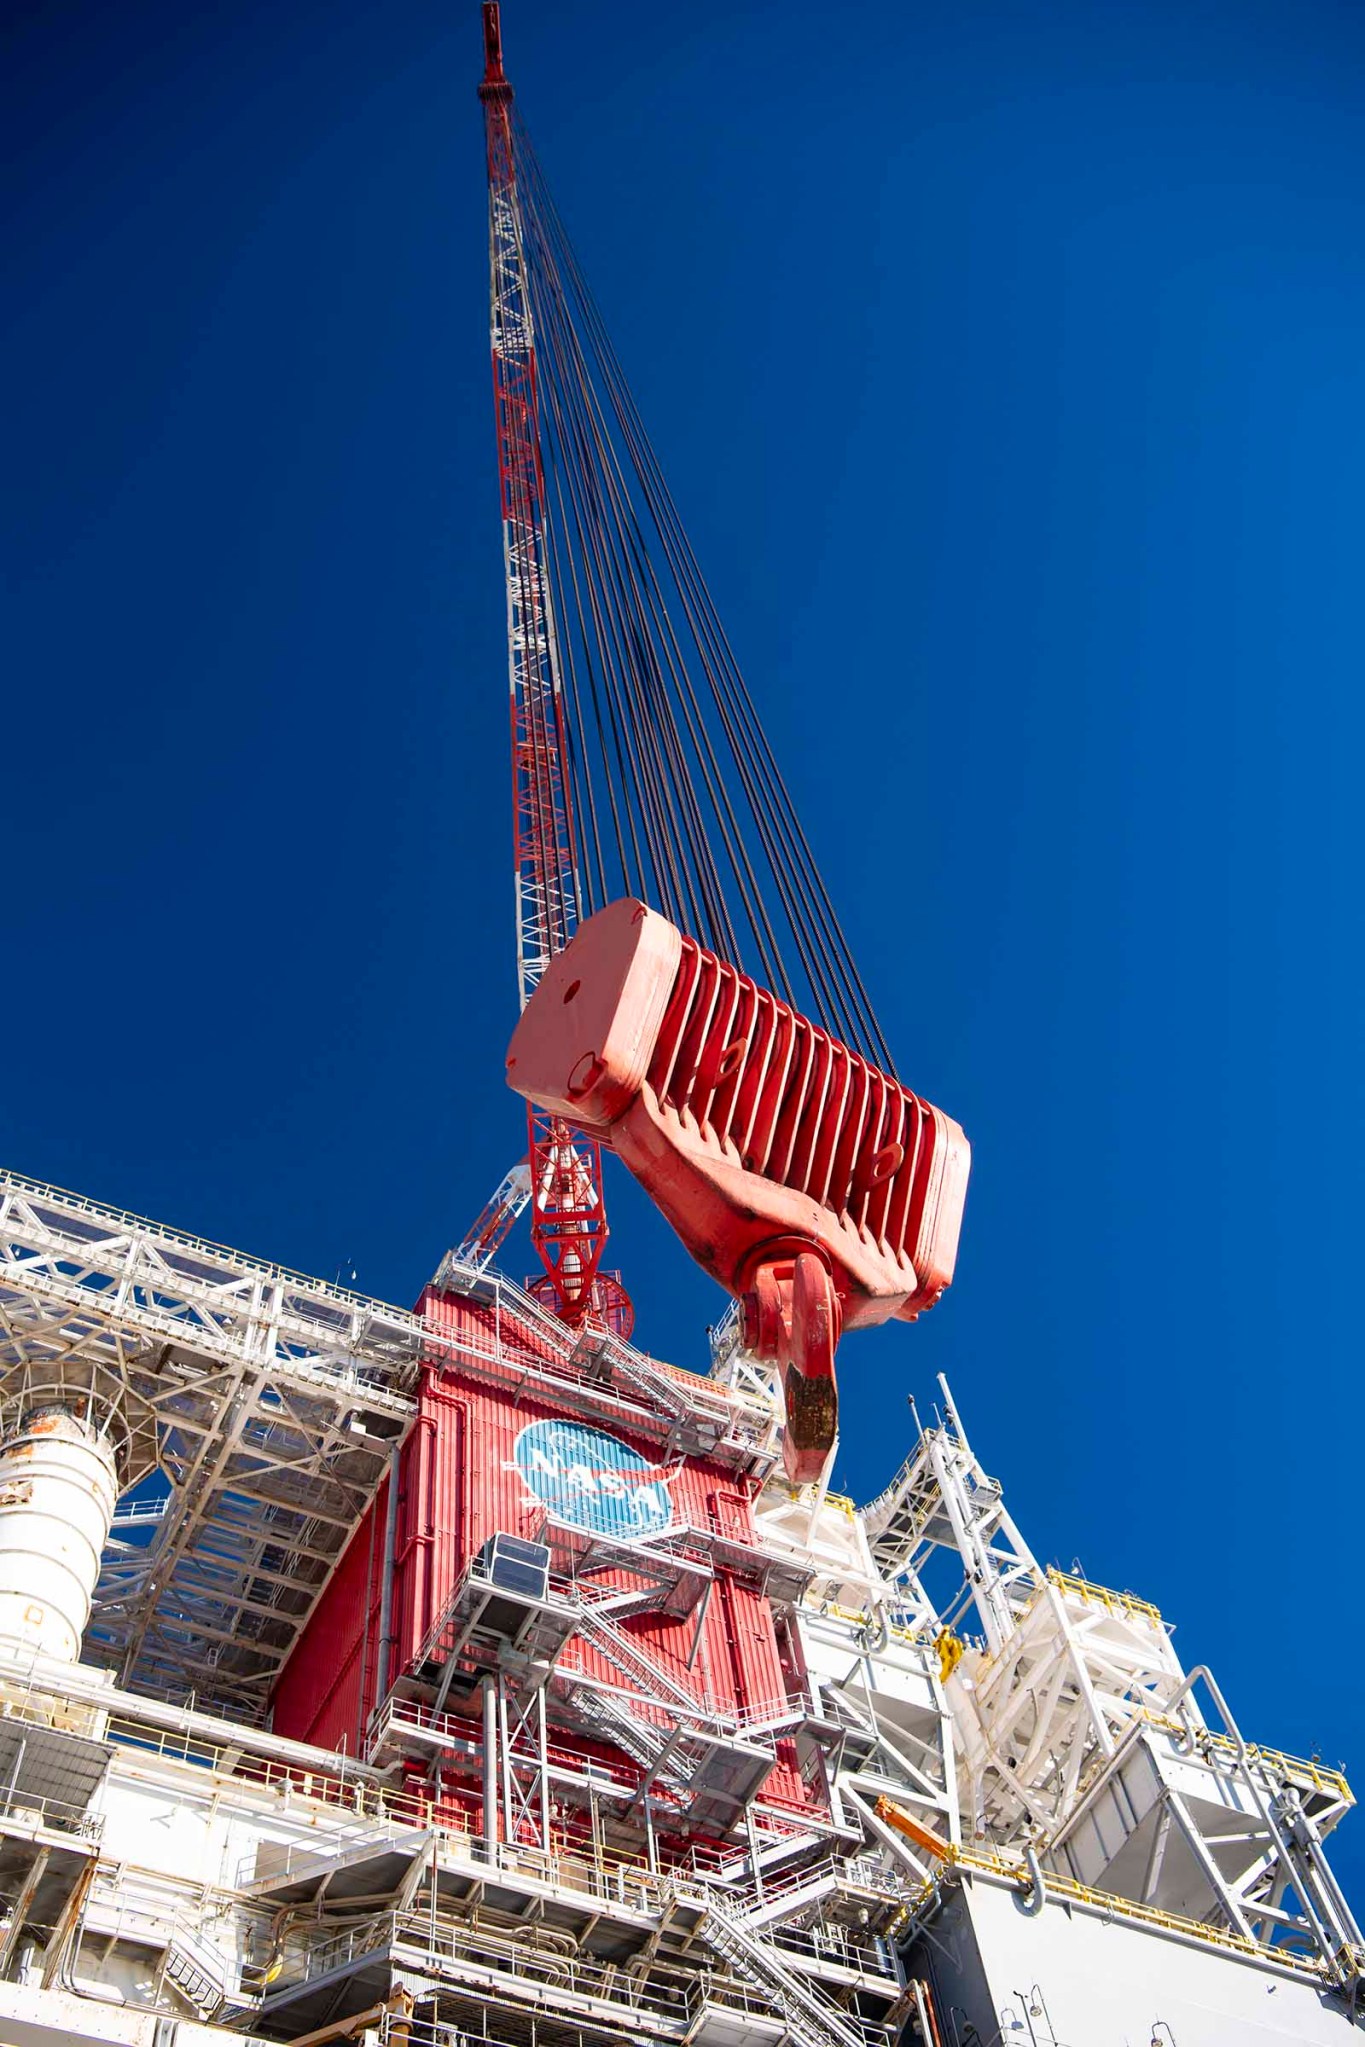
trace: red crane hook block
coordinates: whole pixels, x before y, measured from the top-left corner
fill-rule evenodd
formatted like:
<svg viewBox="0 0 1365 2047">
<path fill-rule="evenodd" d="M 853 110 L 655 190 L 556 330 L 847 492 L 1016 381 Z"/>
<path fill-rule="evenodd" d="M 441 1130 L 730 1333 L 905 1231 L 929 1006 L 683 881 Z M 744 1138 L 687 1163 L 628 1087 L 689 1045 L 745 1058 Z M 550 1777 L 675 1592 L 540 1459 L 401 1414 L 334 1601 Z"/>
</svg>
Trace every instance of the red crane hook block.
<svg viewBox="0 0 1365 2047">
<path fill-rule="evenodd" d="M 969 1144 L 957 1124 L 636 900 L 622 899 L 589 918 L 551 962 L 514 1031 L 507 1058 L 508 1083 L 529 1100 L 596 1136 L 618 1154 L 703 1268 L 743 1302 L 746 1346 L 783 1367 L 787 1415 L 783 1458 L 793 1484 L 819 1478 L 838 1426 L 833 1356 L 842 1331 L 915 1316 L 932 1306 L 952 1279 L 970 1160 Z"/>
</svg>

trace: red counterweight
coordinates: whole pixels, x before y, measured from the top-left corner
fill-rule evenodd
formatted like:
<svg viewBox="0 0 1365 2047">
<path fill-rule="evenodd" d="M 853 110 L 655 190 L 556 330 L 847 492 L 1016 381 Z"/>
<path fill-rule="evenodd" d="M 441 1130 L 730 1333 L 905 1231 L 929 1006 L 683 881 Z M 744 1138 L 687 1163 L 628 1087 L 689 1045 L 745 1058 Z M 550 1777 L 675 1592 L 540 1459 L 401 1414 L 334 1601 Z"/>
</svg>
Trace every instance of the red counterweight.
<svg viewBox="0 0 1365 2047">
<path fill-rule="evenodd" d="M 842 1330 L 915 1317 L 935 1302 L 952 1278 L 969 1167 L 970 1148 L 958 1125 L 641 903 L 624 898 L 590 917 L 549 964 L 513 1035 L 507 1059 L 508 1082 L 520 1094 L 607 1143 L 631 1170 L 698 1262 L 744 1304 L 746 1342 L 755 1353 L 782 1366 L 787 1409 L 786 1469 L 795 1484 L 819 1477 L 836 1432 L 834 1352 Z"/>
</svg>

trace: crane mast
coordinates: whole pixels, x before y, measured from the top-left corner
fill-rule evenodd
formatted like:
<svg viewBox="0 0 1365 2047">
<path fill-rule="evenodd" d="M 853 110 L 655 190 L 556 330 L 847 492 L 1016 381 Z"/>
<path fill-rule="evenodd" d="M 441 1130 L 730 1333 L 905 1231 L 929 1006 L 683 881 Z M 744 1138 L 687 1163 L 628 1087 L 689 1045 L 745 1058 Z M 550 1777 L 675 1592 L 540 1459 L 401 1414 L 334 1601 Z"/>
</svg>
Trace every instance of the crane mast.
<svg viewBox="0 0 1365 2047">
<path fill-rule="evenodd" d="M 490 324 L 507 600 L 514 829 L 514 869 L 519 995 L 523 1010 L 553 957 L 566 946 L 579 920 L 580 904 L 572 793 L 566 768 L 567 745 L 548 563 L 534 327 L 527 278 L 511 116 L 512 89 L 503 70 L 498 5 L 483 6 L 486 69 L 478 92 L 484 108 L 489 196 Z M 537 1289 L 564 1320 L 577 1325 L 592 1312 L 596 1278 L 608 1235 L 598 1143 L 532 1103 L 528 1108 L 528 1161 L 531 1179 L 532 1240 L 546 1275 Z"/>
<path fill-rule="evenodd" d="M 534 329 L 526 276 L 526 251 L 518 197 L 510 112 L 512 92 L 502 69 L 498 6 L 483 7 L 487 69 L 479 90 L 485 113 L 490 211 L 490 325 L 507 601 L 514 792 L 514 840 L 519 994 L 524 1008 L 552 955 L 565 947 L 578 920 L 579 895 L 572 800 L 565 773 L 566 743 L 546 551 L 544 474 L 541 452 Z"/>
</svg>

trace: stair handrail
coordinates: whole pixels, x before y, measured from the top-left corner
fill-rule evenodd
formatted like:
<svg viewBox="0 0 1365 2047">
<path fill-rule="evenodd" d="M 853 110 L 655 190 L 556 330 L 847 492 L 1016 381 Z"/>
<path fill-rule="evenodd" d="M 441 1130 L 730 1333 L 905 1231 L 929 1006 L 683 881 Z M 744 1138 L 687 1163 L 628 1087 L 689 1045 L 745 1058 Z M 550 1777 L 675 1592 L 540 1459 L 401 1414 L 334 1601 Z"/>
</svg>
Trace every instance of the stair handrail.
<svg viewBox="0 0 1365 2047">
<path fill-rule="evenodd" d="M 871 2035 L 850 2015 L 839 2013 L 789 1969 L 770 1940 L 745 1925 L 743 1917 L 708 1891 L 705 1910 L 698 1930 L 706 1940 L 708 1923 L 721 1928 L 721 1936 L 712 1943 L 725 1955 L 727 1941 L 749 1960 L 750 1967 L 766 1980 L 769 1992 L 777 2000 L 795 2006 L 814 2031 L 821 2047 L 867 2047 Z M 808 2033 L 806 2047 L 812 2047 Z"/>
</svg>

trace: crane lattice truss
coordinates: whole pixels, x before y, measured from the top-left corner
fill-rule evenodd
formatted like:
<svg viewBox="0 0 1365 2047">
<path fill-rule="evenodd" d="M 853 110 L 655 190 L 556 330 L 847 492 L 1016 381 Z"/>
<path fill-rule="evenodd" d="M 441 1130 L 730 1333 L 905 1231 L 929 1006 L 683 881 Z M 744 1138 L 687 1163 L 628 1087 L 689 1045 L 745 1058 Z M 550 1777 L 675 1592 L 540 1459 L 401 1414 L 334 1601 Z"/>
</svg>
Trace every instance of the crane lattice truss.
<svg viewBox="0 0 1365 2047">
<path fill-rule="evenodd" d="M 548 567 L 535 343 L 510 120 L 511 90 L 502 76 L 500 52 L 490 40 L 486 78 L 481 88 L 485 109 L 489 194 L 491 339 L 507 600 L 513 764 L 518 979 L 523 1006 L 539 982 L 551 956 L 564 948 L 578 920 L 579 902 L 572 808 L 565 767 L 566 742 Z"/>
<path fill-rule="evenodd" d="M 9 1174 L 0 1179 L 0 1400 L 25 1406 L 52 1389 L 76 1408 L 88 1402 L 113 1423 L 127 1488 L 159 1468 L 170 1483 L 166 1496 L 122 1513 L 106 1563 L 88 1650 L 129 1685 L 181 1694 L 189 1688 L 230 1711 L 256 1717 L 301 1625 L 353 1530 L 409 1421 L 423 1341 L 420 1321 L 370 1300 Z"/>
<path fill-rule="evenodd" d="M 523 1007 L 577 924 L 580 906 L 572 800 L 566 766 L 567 742 L 549 574 L 535 341 L 510 116 L 511 90 L 502 74 L 497 8 L 485 9 L 487 60 L 483 84 L 489 189 L 491 339 L 508 619 L 518 983 Z M 592 1312 L 595 1281 L 608 1233 L 602 1189 L 601 1153 L 596 1141 L 531 1105 L 527 1112 L 533 1243 L 544 1267 L 550 1301 L 565 1321 L 576 1326 Z"/>
<path fill-rule="evenodd" d="M 507 1172 L 460 1243 L 450 1255 L 455 1265 L 463 1264 L 480 1273 L 489 1266 L 531 1197 L 530 1168 L 523 1160 Z"/>
</svg>

